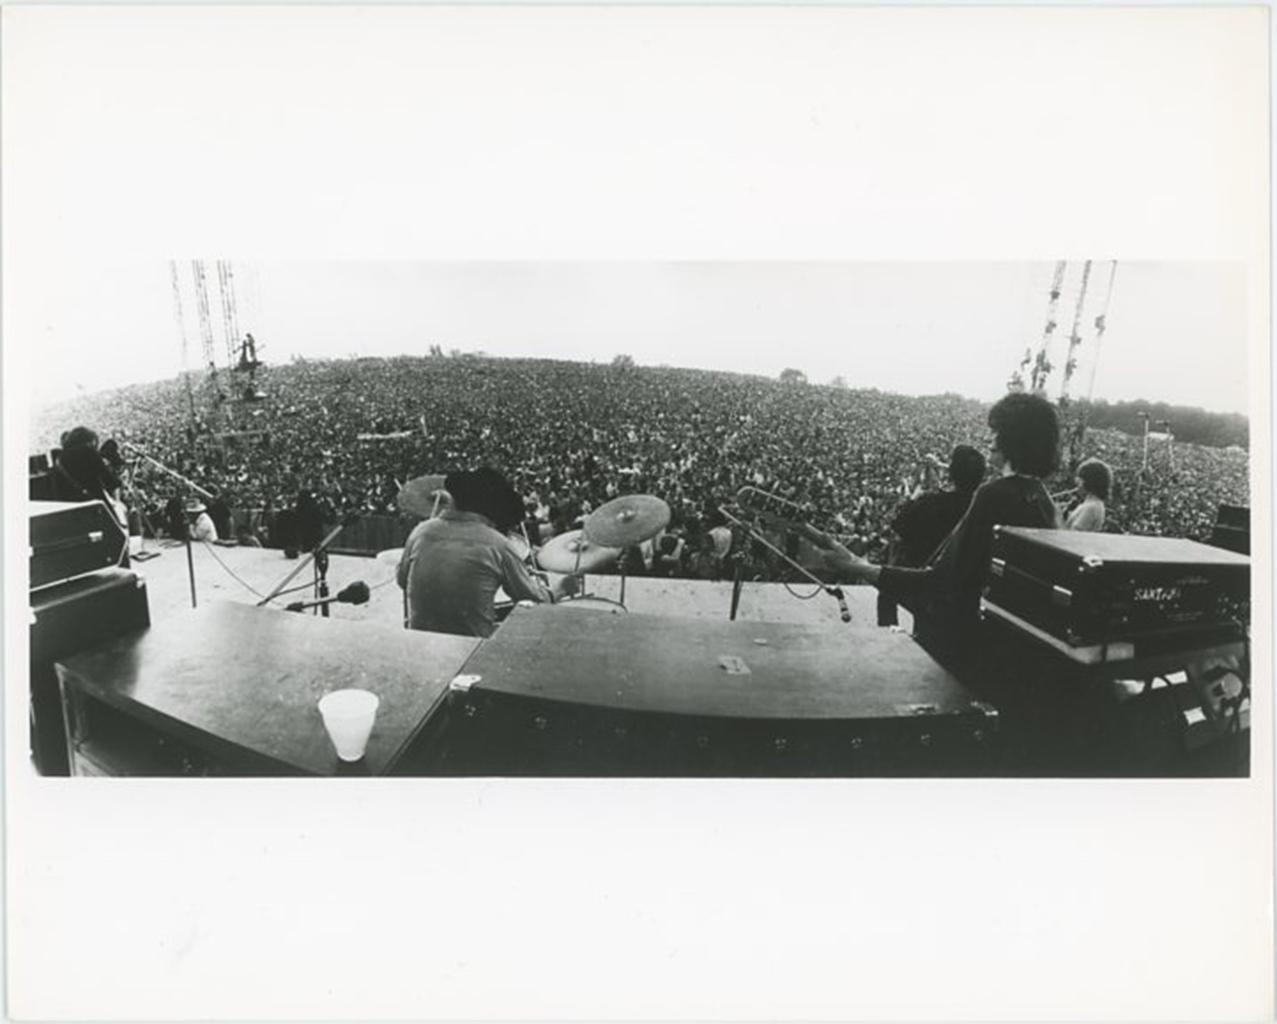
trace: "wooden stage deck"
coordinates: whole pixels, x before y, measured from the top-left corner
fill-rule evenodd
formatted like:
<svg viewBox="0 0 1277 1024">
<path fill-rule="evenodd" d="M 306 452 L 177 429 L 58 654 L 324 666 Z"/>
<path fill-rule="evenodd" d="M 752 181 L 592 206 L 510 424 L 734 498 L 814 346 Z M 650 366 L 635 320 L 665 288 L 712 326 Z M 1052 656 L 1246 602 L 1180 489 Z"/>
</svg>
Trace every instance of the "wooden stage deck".
<svg viewBox="0 0 1277 1024">
<path fill-rule="evenodd" d="M 195 544 L 192 549 L 198 603 L 221 601 L 254 604 L 298 565 L 276 550 Z M 625 604 L 631 612 L 725 621 L 729 616 L 732 582 L 645 578 L 627 578 Z M 394 580 L 395 566 L 372 558 L 332 554 L 328 572 L 329 593 L 335 594 L 352 581 L 363 580 L 373 589 L 368 605 L 331 604 L 332 617 L 390 625 L 403 622 L 403 597 Z M 792 594 L 782 583 L 746 583 L 741 598 L 737 619 L 841 627 L 837 602 L 822 593 L 802 601 L 814 588 L 811 584 L 794 585 Z M 191 600 L 185 547 L 148 541 L 148 550 L 161 552 L 160 556 L 131 565 L 146 580 L 152 621 L 159 622 L 190 606 Z M 854 624 L 865 626 L 876 624 L 876 591 L 869 587 L 844 588 Z M 271 606 L 281 608 L 291 601 L 313 599 L 313 572 L 308 566 L 289 585 L 303 588 L 275 599 Z M 587 592 L 615 600 L 619 597 L 620 578 L 615 576 L 588 576 Z M 901 625 L 910 626 L 908 613 L 901 609 Z"/>
</svg>

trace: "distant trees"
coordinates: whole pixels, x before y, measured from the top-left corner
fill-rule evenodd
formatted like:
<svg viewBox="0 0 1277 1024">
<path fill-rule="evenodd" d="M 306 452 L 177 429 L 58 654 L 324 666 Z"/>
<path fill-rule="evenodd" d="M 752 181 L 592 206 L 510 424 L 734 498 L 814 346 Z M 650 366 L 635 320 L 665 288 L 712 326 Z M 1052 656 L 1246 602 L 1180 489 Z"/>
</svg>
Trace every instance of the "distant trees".
<svg viewBox="0 0 1277 1024">
<path fill-rule="evenodd" d="M 1147 414 L 1151 422 L 1168 421 L 1176 441 L 1218 447 L 1237 446 L 1249 448 L 1249 419 L 1241 414 L 1212 412 L 1195 407 L 1179 406 L 1141 400 L 1110 403 L 1105 401 L 1075 401 L 1074 408 L 1084 412 L 1088 428 L 1111 428 L 1135 435 L 1142 435 L 1144 429 L 1141 414 Z"/>
<path fill-rule="evenodd" d="M 792 385 L 803 384 L 807 384 L 807 375 L 800 370 L 795 368 L 785 368 L 779 373 L 779 383 Z"/>
<path fill-rule="evenodd" d="M 844 390 L 848 388 L 847 382 L 843 376 L 837 374 L 830 382 L 831 387 Z"/>
<path fill-rule="evenodd" d="M 632 356 L 628 354 L 617 354 L 612 360 L 611 365 L 613 369 L 628 370 L 635 368 L 636 364 Z"/>
</svg>

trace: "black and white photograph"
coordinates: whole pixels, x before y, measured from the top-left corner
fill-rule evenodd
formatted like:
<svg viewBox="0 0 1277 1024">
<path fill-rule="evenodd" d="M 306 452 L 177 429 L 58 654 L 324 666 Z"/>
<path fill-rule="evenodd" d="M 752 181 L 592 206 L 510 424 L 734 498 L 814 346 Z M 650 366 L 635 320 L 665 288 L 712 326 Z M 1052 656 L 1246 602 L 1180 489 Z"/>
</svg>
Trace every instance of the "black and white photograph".
<svg viewBox="0 0 1277 1024">
<path fill-rule="evenodd" d="M 1237 266 L 1084 261 L 1031 264 L 785 263 L 287 264 L 192 260 L 120 272 L 94 267 L 45 334 L 48 354 L 75 371 L 43 382 L 71 395 L 37 411 L 32 457 L 33 758 L 43 774 L 173 775 L 980 776 L 1247 776 L 1250 756 L 1249 498 L 1244 275 Z M 1170 358 L 1210 336 L 1212 358 L 1189 377 Z"/>
<path fill-rule="evenodd" d="M 1263 1020 L 1273 1013 L 1271 11 L 1265 7 L 798 5 L 32 5 L 3 9 L 3 315 L 6 1013 L 15 1019 L 258 1020 Z"/>
</svg>

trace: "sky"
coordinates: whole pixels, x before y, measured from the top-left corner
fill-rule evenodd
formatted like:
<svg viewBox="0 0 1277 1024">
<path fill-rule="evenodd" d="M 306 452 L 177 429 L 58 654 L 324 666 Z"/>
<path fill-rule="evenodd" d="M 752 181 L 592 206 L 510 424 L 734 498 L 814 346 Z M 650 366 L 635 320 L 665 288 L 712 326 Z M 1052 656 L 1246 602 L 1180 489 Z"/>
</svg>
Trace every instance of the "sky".
<svg viewBox="0 0 1277 1024">
<path fill-rule="evenodd" d="M 230 262 L 237 331 L 252 331 L 266 362 L 365 355 L 426 354 L 431 344 L 494 355 L 605 361 L 624 352 L 640 363 L 723 369 L 773 376 L 793 366 L 819 384 L 841 375 L 850 385 L 911 394 L 957 393 L 983 399 L 997 398 L 1024 351 L 1042 343 L 1054 263 L 726 262 Z M 1237 263 L 1093 262 L 1080 324 L 1081 348 L 1071 394 L 1112 400 L 1145 398 L 1224 411 L 1246 412 L 1245 275 Z M 42 363 L 59 371 L 35 375 L 32 397 L 37 408 L 73 395 L 173 375 L 185 365 L 198 366 L 201 338 L 191 260 L 176 262 L 182 321 L 180 329 L 169 262 L 84 264 L 45 282 L 27 322 L 9 325 L 10 343 L 37 345 Z M 1083 262 L 1067 263 L 1053 344 L 1054 364 L 1061 366 L 1079 295 Z M 206 261 L 208 302 L 219 365 L 226 361 L 226 328 L 215 261 Z M 1094 322 L 1107 298 L 1106 333 L 1098 346 Z M 1048 390 L 1059 392 L 1058 371 Z"/>
</svg>

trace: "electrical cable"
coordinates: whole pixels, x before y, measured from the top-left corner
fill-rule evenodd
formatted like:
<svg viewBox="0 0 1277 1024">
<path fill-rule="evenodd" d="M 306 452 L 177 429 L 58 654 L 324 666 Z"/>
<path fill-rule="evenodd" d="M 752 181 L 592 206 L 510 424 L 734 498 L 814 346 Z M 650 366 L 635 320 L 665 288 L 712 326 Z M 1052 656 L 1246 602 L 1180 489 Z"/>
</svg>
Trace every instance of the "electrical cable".
<svg viewBox="0 0 1277 1024">
<path fill-rule="evenodd" d="M 217 556 L 209 542 L 201 540 L 199 543 L 213 558 L 226 573 L 248 590 L 256 597 L 261 598 L 263 595 L 249 584 L 237 574 L 224 562 Z"/>
<path fill-rule="evenodd" d="M 824 591 L 824 586 L 819 586 L 814 587 L 813 591 L 807 594 L 801 594 L 794 590 L 788 580 L 781 580 L 782 584 L 790 595 L 800 600 L 809 600 L 817 596 Z"/>
</svg>

